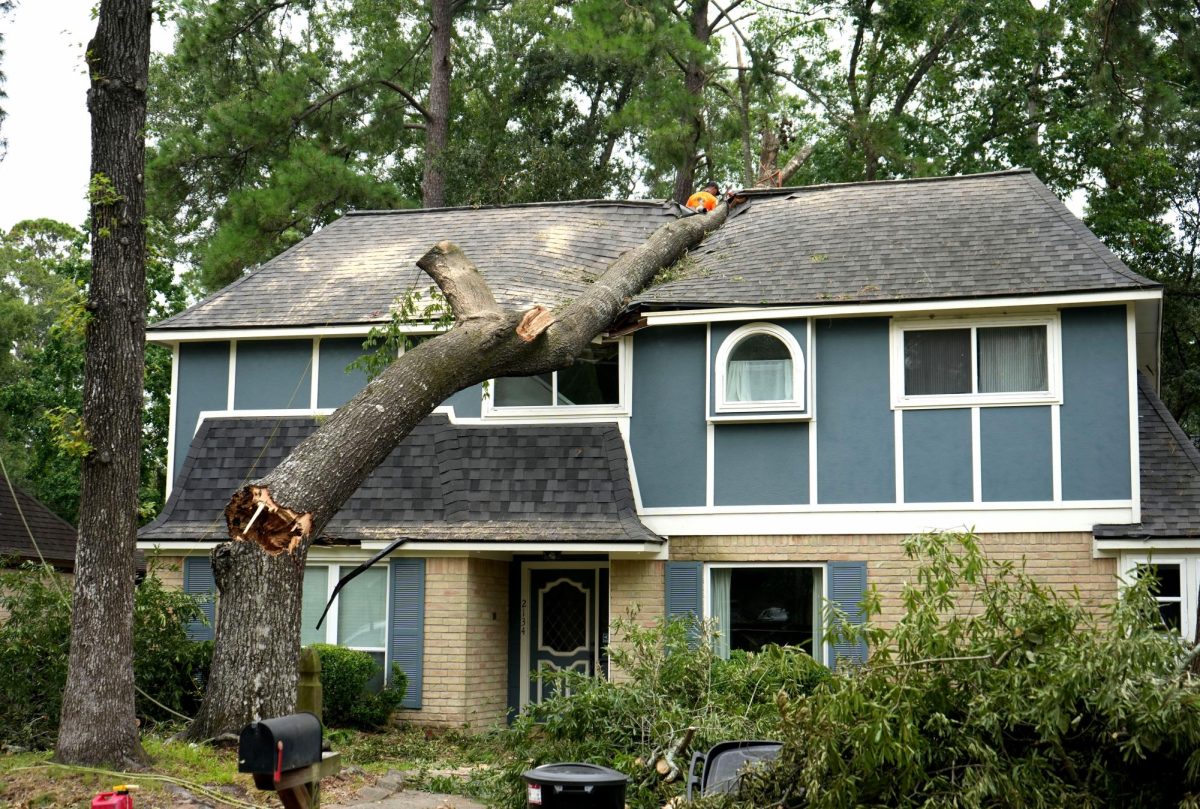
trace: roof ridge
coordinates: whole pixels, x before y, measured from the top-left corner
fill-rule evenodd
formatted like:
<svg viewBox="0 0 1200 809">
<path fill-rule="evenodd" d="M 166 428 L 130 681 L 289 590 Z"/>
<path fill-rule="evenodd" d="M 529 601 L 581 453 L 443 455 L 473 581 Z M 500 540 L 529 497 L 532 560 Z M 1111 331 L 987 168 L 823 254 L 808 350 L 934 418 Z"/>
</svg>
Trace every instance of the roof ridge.
<svg viewBox="0 0 1200 809">
<path fill-rule="evenodd" d="M 814 191 L 865 186 L 884 186 L 909 184 L 961 181 L 988 177 L 1013 176 L 1033 174 L 1032 168 L 1015 167 L 1010 169 L 964 174 L 923 177 L 891 178 L 883 180 L 862 180 L 813 184 L 809 185 L 742 189 L 737 194 L 749 196 L 771 196 Z"/>
<path fill-rule="evenodd" d="M 544 201 L 482 205 L 449 206 L 434 208 L 367 209 L 345 212 L 342 218 L 356 216 L 384 216 L 429 213 L 557 207 L 586 207 L 593 206 L 616 207 L 653 208 L 670 209 L 670 201 L 661 199 L 596 199 Z"/>
</svg>

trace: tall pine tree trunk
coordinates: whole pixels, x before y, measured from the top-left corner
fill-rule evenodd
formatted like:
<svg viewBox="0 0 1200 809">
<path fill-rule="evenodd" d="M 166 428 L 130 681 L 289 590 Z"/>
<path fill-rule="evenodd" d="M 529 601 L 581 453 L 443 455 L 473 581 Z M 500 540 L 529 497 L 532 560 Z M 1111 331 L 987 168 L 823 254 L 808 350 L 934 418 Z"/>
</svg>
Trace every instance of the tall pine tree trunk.
<svg viewBox="0 0 1200 809">
<path fill-rule="evenodd" d="M 137 729 L 133 672 L 133 599 L 143 393 L 145 317 L 144 137 L 152 0 L 101 0 L 96 34 L 86 50 L 91 83 L 88 95 L 92 145 L 90 196 L 91 212 L 92 277 L 88 292 L 82 427 L 90 449 L 82 461 L 82 483 L 68 676 L 64 694 L 56 757 L 61 762 L 135 768 L 144 760 Z"/>
<path fill-rule="evenodd" d="M 430 0 L 431 12 L 431 47 L 432 59 L 430 85 L 425 107 L 426 111 L 426 139 L 424 168 L 422 182 L 422 205 L 427 208 L 446 206 L 445 153 L 448 142 L 450 109 L 451 53 L 453 29 L 452 0 Z"/>
</svg>

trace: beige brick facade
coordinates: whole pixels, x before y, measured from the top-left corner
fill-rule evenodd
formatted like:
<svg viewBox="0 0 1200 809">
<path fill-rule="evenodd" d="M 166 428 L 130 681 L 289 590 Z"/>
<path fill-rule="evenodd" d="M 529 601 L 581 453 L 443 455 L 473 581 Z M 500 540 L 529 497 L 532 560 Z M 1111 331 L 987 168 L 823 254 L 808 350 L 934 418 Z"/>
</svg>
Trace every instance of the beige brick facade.
<svg viewBox="0 0 1200 809">
<path fill-rule="evenodd" d="M 402 719 L 426 725 L 483 730 L 504 719 L 507 704 L 508 582 L 508 562 L 458 557 L 454 558 L 431 558 L 426 561 L 424 651 L 422 709 L 400 713 Z"/>
<path fill-rule="evenodd" d="M 905 557 L 902 547 L 904 535 L 857 535 L 853 536 L 761 536 L 677 537 L 670 540 L 670 559 L 712 562 L 760 561 L 765 562 L 822 562 L 842 560 L 866 561 L 868 565 L 868 584 L 876 587 L 880 593 L 882 610 L 879 620 L 882 625 L 894 624 L 901 612 L 900 596 L 905 583 L 911 580 L 915 565 Z M 993 559 L 1019 561 L 1024 557 L 1026 570 L 1038 580 L 1065 593 L 1077 588 L 1085 602 L 1097 608 L 1112 601 L 1117 594 L 1116 559 L 1093 559 L 1091 532 L 1064 533 L 985 534 L 979 536 L 984 550 Z"/>
</svg>

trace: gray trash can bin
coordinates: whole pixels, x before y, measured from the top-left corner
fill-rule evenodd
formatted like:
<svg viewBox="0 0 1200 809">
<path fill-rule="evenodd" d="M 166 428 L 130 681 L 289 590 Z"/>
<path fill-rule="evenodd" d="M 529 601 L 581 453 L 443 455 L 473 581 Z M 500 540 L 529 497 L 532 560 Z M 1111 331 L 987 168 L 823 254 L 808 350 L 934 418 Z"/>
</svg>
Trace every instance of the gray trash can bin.
<svg viewBox="0 0 1200 809">
<path fill-rule="evenodd" d="M 557 763 L 543 765 L 525 772 L 521 775 L 527 786 L 527 806 L 545 809 L 624 809 L 626 788 L 629 777 L 613 769 L 597 765 L 582 763 Z"/>
</svg>

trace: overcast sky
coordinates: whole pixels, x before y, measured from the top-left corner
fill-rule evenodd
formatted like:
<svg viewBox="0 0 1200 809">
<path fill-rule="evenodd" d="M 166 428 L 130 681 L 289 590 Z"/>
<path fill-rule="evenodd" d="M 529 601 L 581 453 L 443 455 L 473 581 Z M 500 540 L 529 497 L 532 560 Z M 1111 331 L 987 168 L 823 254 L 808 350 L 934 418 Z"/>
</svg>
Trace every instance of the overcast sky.
<svg viewBox="0 0 1200 809">
<path fill-rule="evenodd" d="M 0 103 L 9 115 L 0 126 L 0 136 L 8 139 L 8 154 L 0 164 L 0 229 L 6 229 L 22 219 L 46 217 L 81 226 L 87 214 L 85 199 L 90 158 L 89 119 L 86 108 L 87 77 L 83 59 L 84 49 L 96 26 L 90 15 L 95 0 L 19 0 L 18 8 L 0 23 L 5 35 L 5 53 L 1 67 L 7 78 L 4 89 L 8 97 Z M 160 50 L 170 46 L 170 33 L 156 24 L 153 45 Z"/>
</svg>

